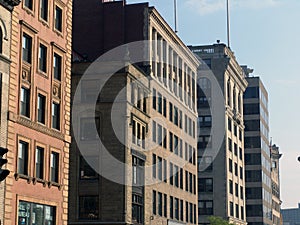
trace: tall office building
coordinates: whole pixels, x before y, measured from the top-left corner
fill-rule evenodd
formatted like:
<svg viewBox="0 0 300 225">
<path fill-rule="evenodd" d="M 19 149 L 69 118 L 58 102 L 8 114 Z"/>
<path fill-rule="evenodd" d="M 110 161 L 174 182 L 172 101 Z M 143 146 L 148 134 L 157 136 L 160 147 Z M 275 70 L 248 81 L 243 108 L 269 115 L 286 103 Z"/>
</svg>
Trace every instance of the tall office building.
<svg viewBox="0 0 300 225">
<path fill-rule="evenodd" d="M 289 208 L 283 209 L 281 210 L 283 222 L 283 225 L 299 225 L 300 223 L 300 203 L 298 203 L 298 208 Z"/>
<path fill-rule="evenodd" d="M 243 67 L 248 75 L 247 80 L 249 84 L 244 95 L 244 113 L 245 135 L 244 141 L 245 145 L 246 184 L 246 209 L 247 221 L 249 225 L 259 225 L 272 224 L 272 193 L 271 170 L 271 155 L 269 146 L 268 101 L 268 94 L 262 82 L 259 77 L 249 77 L 249 70 L 246 66 Z"/>
<path fill-rule="evenodd" d="M 8 108 L 8 95 L 9 91 L 8 87 L 10 72 L 10 58 L 11 52 L 10 54 L 11 40 L 11 24 L 12 12 L 15 6 L 16 6 L 21 2 L 18 0 L 11 1 L 5 0 L 0 0 L 0 113 L 1 111 L 0 120 L 0 147 L 5 148 L 7 147 L 7 126 L 8 122 L 7 118 Z M 0 225 L 3 220 L 4 216 L 4 206 L 5 184 L 5 180 L 0 183 Z M 1 169 L 5 169 L 5 165 L 3 165 Z"/>
<path fill-rule="evenodd" d="M 271 155 L 271 165 L 272 163 L 271 171 L 272 191 L 272 215 L 273 225 L 280 225 L 282 224 L 281 205 L 282 202 L 280 198 L 280 165 L 279 161 L 282 156 L 282 155 L 279 151 L 279 147 L 274 144 L 273 143 L 270 147 Z"/>
<path fill-rule="evenodd" d="M 199 62 L 169 26 L 155 8 L 151 7 L 146 3 L 127 5 L 120 1 L 102 3 L 97 0 L 75 0 L 74 5 L 74 19 L 73 46 L 77 61 L 73 63 L 73 74 L 74 88 L 79 85 L 75 81 L 80 79 L 88 66 L 93 66 L 92 62 L 103 53 L 113 48 L 129 42 L 143 40 L 152 40 L 153 45 L 141 45 L 134 53 L 128 43 L 128 55 L 121 55 L 119 60 L 126 58 L 121 70 L 114 74 L 101 92 L 96 105 L 96 116 L 93 111 L 87 114 L 89 96 L 88 92 L 83 92 L 79 100 L 73 104 L 78 115 L 73 122 L 81 125 L 74 132 L 74 137 L 78 141 L 73 143 L 70 157 L 70 192 L 75 194 L 69 196 L 69 224 L 87 224 L 90 220 L 94 224 L 192 224 L 197 224 L 197 202 L 196 129 L 197 114 L 196 105 L 196 73 Z M 108 151 L 124 165 L 116 172 L 116 176 L 122 175 L 130 183 L 115 182 L 105 176 L 105 171 L 113 171 L 116 167 L 100 156 L 98 168 L 93 167 L 91 158 L 96 159 L 95 155 L 99 150 L 102 155 L 104 148 L 96 148 L 88 154 L 83 154 L 84 145 L 99 142 L 95 136 L 90 141 L 85 129 L 88 120 L 89 116 L 90 122 L 98 124 L 99 137 L 106 147 Z M 113 124 L 121 118 L 123 123 L 118 126 L 118 131 L 123 130 L 124 135 L 118 136 L 113 129 Z M 89 92 L 98 92 L 99 88 L 96 81 L 87 80 L 90 84 Z M 126 92 L 121 101 L 114 102 L 116 94 L 125 86 Z M 111 117 L 111 109 L 114 104 L 118 104 L 119 117 Z M 142 62 L 131 65 L 126 65 L 126 60 L 135 60 L 138 53 Z M 118 61 L 102 63 L 99 68 L 109 67 Z M 113 72 L 107 68 L 102 74 L 98 70 L 98 76 Z M 148 78 L 142 82 L 141 78 Z M 142 61 L 147 58 L 152 60 Z"/>
<path fill-rule="evenodd" d="M 244 160 L 244 143 L 243 96 L 247 83 L 244 72 L 237 62 L 233 52 L 223 44 L 215 44 L 206 46 L 190 46 L 190 49 L 205 62 L 208 66 L 200 66 L 198 72 L 198 94 L 197 98 L 198 112 L 198 126 L 201 130 L 198 134 L 198 195 L 198 220 L 199 224 L 208 224 L 208 217 L 212 215 L 221 217 L 232 223 L 239 224 L 246 224 L 245 209 L 245 191 Z M 217 85 L 213 82 L 214 78 L 206 76 L 208 73 L 215 77 Z M 213 127 L 214 120 L 216 124 L 223 125 L 219 128 Z M 221 93 L 218 100 L 215 94 L 218 93 L 218 88 Z M 220 137 L 220 130 L 224 131 Z"/>
<path fill-rule="evenodd" d="M 12 16 L 12 29 L 6 29 L 11 35 L 11 55 L 10 74 L 8 84 L 9 93 L 7 114 L 8 118 L 7 145 L 8 150 L 7 157 L 7 168 L 11 172 L 6 179 L 4 209 L 4 224 L 50 224 L 67 224 L 68 177 L 70 133 L 70 103 L 71 47 L 72 1 L 68 0 L 53 1 L 43 0 L 24 0 L 14 10 Z M 3 1 L 8 3 L 13 1 Z"/>
</svg>

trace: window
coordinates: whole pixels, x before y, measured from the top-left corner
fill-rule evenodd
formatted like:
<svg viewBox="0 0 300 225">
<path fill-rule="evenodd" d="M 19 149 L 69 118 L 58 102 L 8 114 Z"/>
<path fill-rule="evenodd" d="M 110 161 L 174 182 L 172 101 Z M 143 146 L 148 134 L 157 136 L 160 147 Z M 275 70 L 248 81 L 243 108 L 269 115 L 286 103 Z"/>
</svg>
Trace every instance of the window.
<svg viewBox="0 0 300 225">
<path fill-rule="evenodd" d="M 232 129 L 232 122 L 230 118 L 228 118 L 228 130 L 231 131 Z"/>
<path fill-rule="evenodd" d="M 244 98 L 248 99 L 249 98 L 258 98 L 259 96 L 259 87 L 247 87 L 246 91 L 244 93 Z"/>
<path fill-rule="evenodd" d="M 158 179 L 161 180 L 162 180 L 162 171 L 163 173 L 162 168 L 162 158 L 160 157 L 158 157 Z"/>
<path fill-rule="evenodd" d="M 245 148 L 260 148 L 261 146 L 261 141 L 260 137 L 245 137 L 244 140 L 245 144 Z"/>
<path fill-rule="evenodd" d="M 211 148 L 212 146 L 211 139 L 209 135 L 202 135 L 198 137 L 198 148 L 200 149 Z"/>
<path fill-rule="evenodd" d="M 30 117 L 30 90 L 23 87 L 21 88 L 20 105 L 20 114 L 27 117 Z"/>
<path fill-rule="evenodd" d="M 43 20 L 48 21 L 48 0 L 40 0 L 40 16 Z"/>
<path fill-rule="evenodd" d="M 201 200 L 199 201 L 198 202 L 198 214 L 201 215 L 213 215 L 213 201 L 205 201 Z M 192 213 L 191 211 L 190 213 Z"/>
<path fill-rule="evenodd" d="M 80 159 L 80 179 L 95 179 L 97 178 L 97 174 L 96 172 L 90 165 L 90 163 L 93 167 L 98 166 L 99 162 L 98 157 L 96 156 L 84 156 L 86 157 L 81 156 Z"/>
<path fill-rule="evenodd" d="M 152 103 L 153 109 L 157 110 L 156 109 L 156 89 L 153 89 Z"/>
<path fill-rule="evenodd" d="M 98 138 L 98 134 L 97 130 L 99 130 L 100 123 L 100 119 L 99 117 L 93 118 L 94 117 L 91 117 L 87 118 L 81 118 L 80 121 L 80 138 L 82 141 L 93 140 L 97 140 Z"/>
<path fill-rule="evenodd" d="M 40 43 L 39 50 L 39 70 L 45 73 L 47 72 L 47 47 L 45 45 L 41 44 Z"/>
<path fill-rule="evenodd" d="M 167 182 L 167 162 L 164 158 L 163 160 L 163 178 L 164 182 Z"/>
<path fill-rule="evenodd" d="M 237 183 L 235 183 L 235 196 L 238 197 L 239 195 L 239 187 Z"/>
<path fill-rule="evenodd" d="M 172 123 L 173 121 L 173 105 L 170 101 L 169 106 L 169 119 Z"/>
<path fill-rule="evenodd" d="M 233 194 L 233 184 L 232 180 L 229 180 L 229 190 L 230 194 Z"/>
<path fill-rule="evenodd" d="M 183 205 L 183 200 L 180 200 L 180 220 L 183 221 L 183 207 L 184 203 Z"/>
<path fill-rule="evenodd" d="M 3 35 L 1 27 L 0 28 L 0 54 L 2 54 L 3 42 Z"/>
<path fill-rule="evenodd" d="M 82 219 L 90 219 L 88 220 L 98 219 L 99 209 L 99 197 L 97 196 L 80 196 L 79 199 L 79 218 Z"/>
<path fill-rule="evenodd" d="M 152 123 L 152 141 L 155 142 L 156 142 L 156 123 L 154 120 Z"/>
<path fill-rule="evenodd" d="M 245 207 L 241 206 L 241 219 L 244 220 L 244 208 Z"/>
<path fill-rule="evenodd" d="M 240 198 L 243 199 L 244 199 L 244 191 L 242 186 L 240 186 Z"/>
<path fill-rule="evenodd" d="M 174 178 L 175 182 L 174 182 L 176 187 L 179 187 L 179 170 L 178 166 L 174 165 L 174 171 L 175 175 Z"/>
<path fill-rule="evenodd" d="M 173 198 L 174 197 L 170 196 L 170 218 L 172 218 L 173 220 L 174 214 L 174 210 L 173 206 L 174 202 L 173 203 Z"/>
<path fill-rule="evenodd" d="M 62 9 L 56 5 L 55 8 L 55 16 L 54 14 L 55 20 L 55 29 L 61 32 L 62 32 L 62 20 L 63 22 L 62 18 L 63 12 L 62 14 Z"/>
<path fill-rule="evenodd" d="M 232 151 L 232 141 L 229 137 L 228 139 L 228 147 L 229 151 Z"/>
<path fill-rule="evenodd" d="M 162 97 L 161 93 L 158 92 L 158 112 L 162 114 Z"/>
<path fill-rule="evenodd" d="M 252 153 L 250 154 L 245 154 L 245 164 L 248 165 L 260 165 L 261 163 L 261 157 L 262 157 L 260 153 Z"/>
<path fill-rule="evenodd" d="M 163 98 L 163 113 L 164 117 L 167 117 L 167 102 L 166 98 Z"/>
<path fill-rule="evenodd" d="M 239 205 L 237 204 L 235 204 L 235 217 L 238 218 L 239 218 Z"/>
<path fill-rule="evenodd" d="M 156 178 L 156 156 L 154 153 L 152 156 L 152 172 L 153 178 Z"/>
<path fill-rule="evenodd" d="M 187 201 L 185 205 L 186 213 L 185 212 L 186 216 L 186 222 L 190 221 L 187 219 L 189 219 L 188 214 L 189 216 L 189 208 L 188 207 L 189 203 Z"/>
<path fill-rule="evenodd" d="M 240 165 L 240 179 L 243 179 L 243 169 Z"/>
<path fill-rule="evenodd" d="M 167 217 L 167 196 L 168 195 L 164 194 L 164 216 Z"/>
<path fill-rule="evenodd" d="M 28 175 L 28 151 L 29 145 L 28 143 L 23 141 L 19 141 L 18 158 L 18 172 L 19 174 Z"/>
<path fill-rule="evenodd" d="M 234 153 L 236 157 L 238 154 L 238 147 L 236 143 L 234 143 Z"/>
<path fill-rule="evenodd" d="M 143 222 L 143 213 L 144 209 L 143 204 L 143 197 L 139 195 L 135 194 L 133 194 L 132 197 L 132 220 L 138 223 L 142 224 Z"/>
<path fill-rule="evenodd" d="M 41 124 L 45 124 L 45 120 L 46 108 L 46 97 L 41 94 L 38 94 L 37 110 L 38 112 L 37 111 L 38 117 L 37 115 L 38 122 L 43 123 Z"/>
<path fill-rule="evenodd" d="M 40 147 L 37 147 L 36 149 L 35 166 L 35 174 L 36 178 L 43 179 L 44 179 L 44 148 Z"/>
<path fill-rule="evenodd" d="M 53 73 L 54 79 L 59 80 L 61 80 L 62 66 L 62 57 L 59 55 L 55 53 L 54 52 L 53 61 Z"/>
<path fill-rule="evenodd" d="M 22 42 L 22 57 L 23 61 L 27 62 L 27 63 L 31 64 L 32 58 L 32 38 L 28 35 L 24 33 L 23 35 Z"/>
<path fill-rule="evenodd" d="M 22 201 L 19 201 L 18 212 L 18 225 L 29 224 L 40 224 L 55 225 L 56 223 L 56 207 L 52 206 L 34 203 Z"/>
<path fill-rule="evenodd" d="M 163 209 L 162 200 L 162 193 L 158 192 L 158 215 L 162 216 L 162 207 Z"/>
<path fill-rule="evenodd" d="M 179 220 L 179 199 L 177 198 L 175 198 L 175 219 Z"/>
<path fill-rule="evenodd" d="M 235 175 L 236 176 L 238 176 L 238 167 L 237 163 L 234 163 Z"/>
<path fill-rule="evenodd" d="M 152 211 L 155 216 L 156 214 L 156 191 L 153 191 L 152 196 Z"/>
<path fill-rule="evenodd" d="M 257 103 L 252 103 L 250 104 L 244 104 L 244 110 L 243 108 L 244 115 L 259 114 L 260 110 L 259 104 Z"/>
<path fill-rule="evenodd" d="M 246 182 L 261 182 L 262 180 L 262 171 L 258 170 L 248 170 L 250 171 L 246 171 Z"/>
<path fill-rule="evenodd" d="M 233 165 L 232 159 L 229 159 L 229 170 L 232 174 L 233 168 L 232 163 Z"/>
<path fill-rule="evenodd" d="M 233 202 L 230 202 L 230 216 L 234 216 Z"/>
<path fill-rule="evenodd" d="M 209 114 L 209 116 L 200 116 L 198 119 L 198 125 L 200 128 L 203 127 L 211 127 L 212 125 L 212 118 Z"/>
<path fill-rule="evenodd" d="M 243 160 L 243 152 L 241 147 L 239 147 L 239 156 L 240 160 Z"/>
<path fill-rule="evenodd" d="M 173 185 L 174 183 L 174 176 L 173 167 L 173 163 L 170 162 L 169 166 L 169 170 L 170 174 L 169 173 L 170 184 Z"/>
<path fill-rule="evenodd" d="M 50 161 L 50 178 L 52 182 L 58 183 L 59 179 L 58 180 L 59 172 L 59 154 L 55 152 L 51 152 Z"/>
<path fill-rule="evenodd" d="M 198 170 L 199 172 L 204 171 L 212 171 L 213 169 L 212 157 L 210 156 L 207 156 L 203 157 L 199 157 L 198 164 Z"/>
<path fill-rule="evenodd" d="M 24 6 L 29 9 L 32 10 L 33 10 L 33 0 L 25 0 L 24 2 Z"/>
<path fill-rule="evenodd" d="M 60 104 L 58 103 L 53 102 L 52 105 L 52 128 L 54 128 L 58 130 L 60 130 Z"/>
<path fill-rule="evenodd" d="M 199 178 L 198 181 L 198 191 L 201 192 L 213 192 L 213 179 L 211 178 Z"/>
</svg>

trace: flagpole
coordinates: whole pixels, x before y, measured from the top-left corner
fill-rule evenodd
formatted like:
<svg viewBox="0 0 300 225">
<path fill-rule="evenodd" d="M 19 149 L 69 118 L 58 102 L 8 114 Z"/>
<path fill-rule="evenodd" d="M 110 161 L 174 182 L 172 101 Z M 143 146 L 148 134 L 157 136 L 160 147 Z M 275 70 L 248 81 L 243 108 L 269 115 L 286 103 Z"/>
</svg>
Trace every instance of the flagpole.
<svg viewBox="0 0 300 225">
<path fill-rule="evenodd" d="M 229 4 L 229 0 L 225 0 L 227 1 L 227 36 L 228 48 L 230 48 L 230 19 Z"/>
<path fill-rule="evenodd" d="M 176 0 L 174 0 L 174 26 L 175 30 L 174 28 L 175 32 L 176 34 L 178 32 L 177 27 L 177 4 Z"/>
</svg>

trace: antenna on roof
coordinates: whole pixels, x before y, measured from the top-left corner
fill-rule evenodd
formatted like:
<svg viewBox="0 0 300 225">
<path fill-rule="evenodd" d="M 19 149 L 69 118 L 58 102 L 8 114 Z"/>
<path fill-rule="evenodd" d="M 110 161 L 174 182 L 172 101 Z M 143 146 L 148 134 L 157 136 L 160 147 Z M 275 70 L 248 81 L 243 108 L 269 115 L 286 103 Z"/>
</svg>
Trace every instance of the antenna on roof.
<svg viewBox="0 0 300 225">
<path fill-rule="evenodd" d="M 229 4 L 229 0 L 225 0 L 227 1 L 227 36 L 228 48 L 230 48 L 230 19 Z"/>
<path fill-rule="evenodd" d="M 175 27 L 174 28 L 176 34 L 178 32 L 177 27 L 177 0 L 174 0 L 174 25 Z"/>
</svg>

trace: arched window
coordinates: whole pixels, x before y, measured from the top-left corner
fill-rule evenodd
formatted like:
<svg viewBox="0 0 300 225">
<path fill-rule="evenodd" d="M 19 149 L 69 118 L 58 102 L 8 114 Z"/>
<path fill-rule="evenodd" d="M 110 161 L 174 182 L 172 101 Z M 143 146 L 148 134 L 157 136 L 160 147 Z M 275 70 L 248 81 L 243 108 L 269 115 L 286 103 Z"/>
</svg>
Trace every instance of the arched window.
<svg viewBox="0 0 300 225">
<path fill-rule="evenodd" d="M 3 40 L 3 33 L 1 27 L 0 28 L 0 54 L 2 54 Z"/>
</svg>

